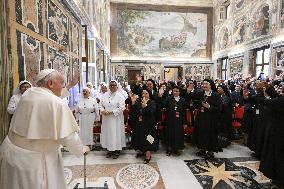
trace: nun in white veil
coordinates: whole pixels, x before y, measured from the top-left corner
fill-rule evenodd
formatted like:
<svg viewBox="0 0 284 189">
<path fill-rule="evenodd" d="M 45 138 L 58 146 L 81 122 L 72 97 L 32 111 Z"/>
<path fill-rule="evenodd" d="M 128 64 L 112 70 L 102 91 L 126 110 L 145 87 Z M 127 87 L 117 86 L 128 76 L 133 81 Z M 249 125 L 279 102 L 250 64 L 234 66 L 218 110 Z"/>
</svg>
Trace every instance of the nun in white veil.
<svg viewBox="0 0 284 189">
<path fill-rule="evenodd" d="M 98 105 L 96 101 L 93 97 L 90 96 L 90 90 L 88 87 L 84 87 L 82 91 L 81 97 L 77 104 L 75 108 L 76 119 L 80 128 L 80 132 L 79 135 L 81 140 L 84 145 L 87 145 L 92 146 L 93 144 L 93 129 L 94 121 L 98 119 L 99 117 Z"/>
<path fill-rule="evenodd" d="M 116 159 L 119 157 L 121 149 L 126 146 L 125 137 L 125 129 L 123 117 L 123 111 L 125 108 L 125 99 L 123 95 L 118 91 L 118 83 L 112 79 L 109 84 L 109 91 L 104 94 L 101 100 L 100 105 L 100 112 L 102 115 L 101 138 L 100 136 L 102 147 L 107 149 L 106 157 L 108 158 L 113 157 L 111 158 Z"/>
<path fill-rule="evenodd" d="M 124 96 L 125 100 L 128 98 L 128 93 L 124 90 L 123 89 L 120 83 L 118 83 L 118 92 L 119 92 Z"/>
<path fill-rule="evenodd" d="M 25 91 L 31 87 L 32 87 L 32 85 L 29 81 L 25 80 L 24 80 L 20 82 L 17 87 L 15 91 L 13 96 L 11 98 L 8 105 L 7 110 L 9 114 L 14 114 L 14 113 L 19 102 L 22 95 Z"/>
<path fill-rule="evenodd" d="M 90 96 L 94 98 L 96 98 L 97 94 L 98 96 L 98 91 L 94 89 L 94 87 L 92 83 L 91 82 L 87 82 L 86 85 L 90 90 Z"/>
</svg>

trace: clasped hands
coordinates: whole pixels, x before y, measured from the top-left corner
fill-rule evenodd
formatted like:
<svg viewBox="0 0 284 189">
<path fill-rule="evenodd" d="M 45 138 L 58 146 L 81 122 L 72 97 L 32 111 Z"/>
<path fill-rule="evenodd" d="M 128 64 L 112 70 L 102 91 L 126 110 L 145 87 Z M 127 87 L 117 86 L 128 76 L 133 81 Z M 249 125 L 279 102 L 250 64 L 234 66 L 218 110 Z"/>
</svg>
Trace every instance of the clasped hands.
<svg viewBox="0 0 284 189">
<path fill-rule="evenodd" d="M 101 114 L 104 115 L 112 115 L 113 113 L 113 111 L 108 111 L 105 110 L 101 111 Z"/>
<path fill-rule="evenodd" d="M 202 106 L 208 109 L 210 108 L 210 104 L 206 102 L 202 102 Z"/>
</svg>

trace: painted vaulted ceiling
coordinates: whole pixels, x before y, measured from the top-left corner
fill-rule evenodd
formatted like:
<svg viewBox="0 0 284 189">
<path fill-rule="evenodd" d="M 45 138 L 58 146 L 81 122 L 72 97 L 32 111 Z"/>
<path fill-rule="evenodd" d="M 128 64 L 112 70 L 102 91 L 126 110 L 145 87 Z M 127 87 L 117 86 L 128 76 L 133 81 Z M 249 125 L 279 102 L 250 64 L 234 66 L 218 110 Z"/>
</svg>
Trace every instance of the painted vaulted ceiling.
<svg viewBox="0 0 284 189">
<path fill-rule="evenodd" d="M 213 1 L 215 0 L 110 0 L 110 2 L 119 3 L 125 3 L 142 4 L 146 4 L 163 5 L 167 5 L 184 6 L 190 6 L 207 7 L 213 7 Z"/>
</svg>

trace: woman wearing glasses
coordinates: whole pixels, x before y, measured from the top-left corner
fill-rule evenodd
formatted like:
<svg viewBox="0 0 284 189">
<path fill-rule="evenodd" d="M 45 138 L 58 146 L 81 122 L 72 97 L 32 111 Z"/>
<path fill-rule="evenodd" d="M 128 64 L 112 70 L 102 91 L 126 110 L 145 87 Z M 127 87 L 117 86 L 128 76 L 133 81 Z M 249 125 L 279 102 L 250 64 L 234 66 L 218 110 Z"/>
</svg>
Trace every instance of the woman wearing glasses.
<svg viewBox="0 0 284 189">
<path fill-rule="evenodd" d="M 151 158 L 151 151 L 157 151 L 158 149 L 158 142 L 157 133 L 155 125 L 155 118 L 156 106 L 155 101 L 150 99 L 152 95 L 151 91 L 147 89 L 142 91 L 142 98 L 138 98 L 135 94 L 131 95 L 131 115 L 135 117 L 133 118 L 132 119 L 134 124 L 133 128 L 132 143 L 134 149 L 141 152 L 137 154 L 137 158 L 138 157 L 145 155 L 144 163 L 146 164 L 150 162 Z"/>
</svg>

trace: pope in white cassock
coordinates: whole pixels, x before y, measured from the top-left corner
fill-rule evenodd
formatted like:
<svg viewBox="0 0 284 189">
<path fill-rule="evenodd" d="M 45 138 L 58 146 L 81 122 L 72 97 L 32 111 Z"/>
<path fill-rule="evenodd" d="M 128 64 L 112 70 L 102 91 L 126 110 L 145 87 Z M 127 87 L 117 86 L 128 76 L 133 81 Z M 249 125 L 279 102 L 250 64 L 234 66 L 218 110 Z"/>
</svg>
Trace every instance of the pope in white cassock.
<svg viewBox="0 0 284 189">
<path fill-rule="evenodd" d="M 66 146 L 70 152 L 79 157 L 85 153 L 90 151 L 89 147 L 83 146 L 78 135 L 79 128 L 73 115 L 66 103 L 60 98 L 62 89 L 64 84 L 64 78 L 58 71 L 51 69 L 45 69 L 40 72 L 37 79 L 37 83 L 38 87 L 34 87 L 29 89 L 23 94 L 11 121 L 8 135 L 5 139 L 0 147 L 0 185 L 1 189 L 67 189 L 64 177 L 62 158 L 60 148 L 61 145 Z"/>
<path fill-rule="evenodd" d="M 123 95 L 117 91 L 117 81 L 110 81 L 109 86 L 110 90 L 103 95 L 101 99 L 100 106 L 100 113 L 102 114 L 102 118 L 101 135 L 100 139 L 102 147 L 108 150 L 106 157 L 112 157 L 115 159 L 119 157 L 120 151 L 124 147 L 126 146 L 125 135 L 125 130 L 123 112 L 125 108 L 125 101 Z"/>
<path fill-rule="evenodd" d="M 90 96 L 90 90 L 88 87 L 84 87 L 82 91 L 82 95 L 75 108 L 76 118 L 78 122 L 80 129 L 80 133 L 79 135 L 83 144 L 86 145 L 93 145 L 93 129 L 94 121 L 99 119 L 99 115 L 98 104 L 94 98 Z"/>
</svg>

